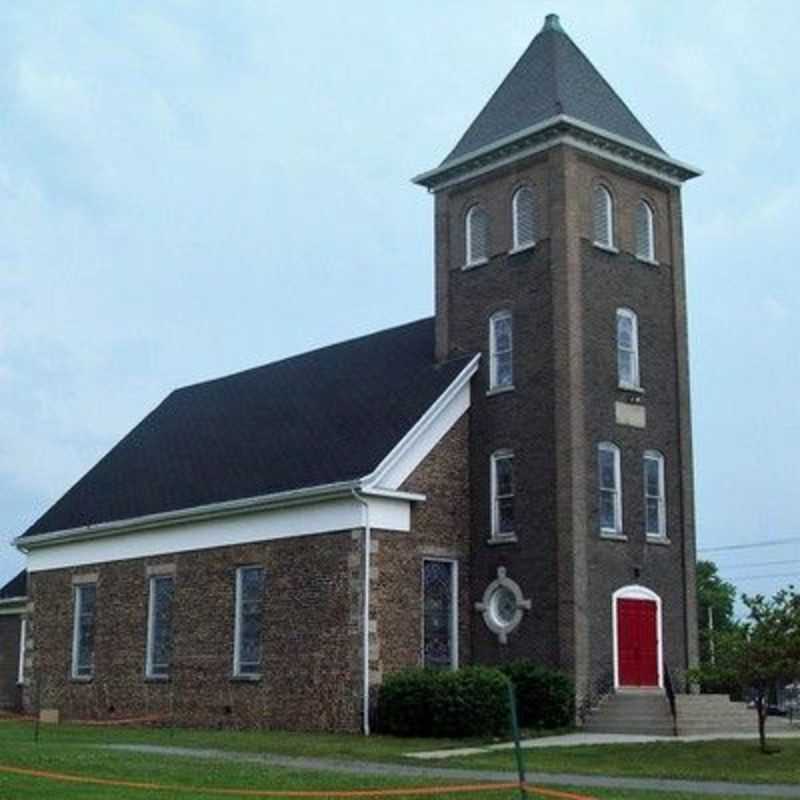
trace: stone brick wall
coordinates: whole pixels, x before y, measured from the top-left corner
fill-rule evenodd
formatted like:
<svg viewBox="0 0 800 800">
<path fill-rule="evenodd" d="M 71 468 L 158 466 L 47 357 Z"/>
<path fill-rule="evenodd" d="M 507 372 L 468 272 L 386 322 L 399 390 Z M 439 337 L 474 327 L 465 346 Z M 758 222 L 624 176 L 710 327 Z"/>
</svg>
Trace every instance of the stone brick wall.
<svg viewBox="0 0 800 800">
<path fill-rule="evenodd" d="M 21 690 L 18 685 L 19 667 L 19 655 L 21 624 L 21 616 L 16 614 L 1 614 L 0 619 L 0 709 L 9 710 L 19 710 L 21 703 Z"/>
<path fill-rule="evenodd" d="M 455 559 L 458 564 L 459 594 L 459 659 L 462 664 L 470 661 L 471 624 L 469 544 L 469 474 L 468 451 L 469 417 L 466 413 L 443 438 L 418 468 L 409 477 L 402 488 L 407 491 L 425 493 L 427 500 L 413 507 L 411 533 L 376 532 L 373 539 L 375 571 L 372 604 L 374 633 L 372 637 L 374 678 L 376 682 L 384 675 L 409 666 L 419 666 L 422 662 L 422 577 L 423 561 L 426 557 Z"/>
<path fill-rule="evenodd" d="M 36 609 L 36 643 L 33 666 L 35 678 L 26 689 L 26 707 L 54 707 L 73 718 L 107 718 L 159 714 L 173 716 L 178 723 L 220 726 L 259 726 L 285 729 L 358 730 L 360 723 L 360 674 L 358 620 L 361 582 L 352 580 L 351 556 L 360 549 L 360 538 L 348 532 L 282 540 L 31 574 L 31 591 Z M 236 567 L 251 564 L 264 565 L 267 577 L 265 609 L 263 678 L 255 682 L 232 679 L 235 578 Z M 176 578 L 173 625 L 173 662 L 169 681 L 144 679 L 149 567 L 173 564 Z M 97 574 L 96 655 L 95 678 L 87 683 L 70 678 L 73 614 L 73 580 L 87 573 Z"/>
</svg>

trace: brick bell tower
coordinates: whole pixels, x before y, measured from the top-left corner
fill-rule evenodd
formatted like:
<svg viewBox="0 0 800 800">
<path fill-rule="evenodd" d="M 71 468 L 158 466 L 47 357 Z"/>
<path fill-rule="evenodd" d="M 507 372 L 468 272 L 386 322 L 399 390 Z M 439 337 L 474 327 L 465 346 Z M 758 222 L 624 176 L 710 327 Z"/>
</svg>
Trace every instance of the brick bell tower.
<svg viewBox="0 0 800 800">
<path fill-rule="evenodd" d="M 667 155 L 564 31 L 557 16 L 549 14 L 542 29 L 441 166 L 414 178 L 435 197 L 435 290 L 438 359 L 466 352 L 481 352 L 481 367 L 473 382 L 470 418 L 472 661 L 492 664 L 526 657 L 574 675 L 580 709 L 601 694 L 626 686 L 663 687 L 668 670 L 675 684 L 697 658 L 693 486 L 681 200 L 681 183 L 701 173 Z"/>
</svg>

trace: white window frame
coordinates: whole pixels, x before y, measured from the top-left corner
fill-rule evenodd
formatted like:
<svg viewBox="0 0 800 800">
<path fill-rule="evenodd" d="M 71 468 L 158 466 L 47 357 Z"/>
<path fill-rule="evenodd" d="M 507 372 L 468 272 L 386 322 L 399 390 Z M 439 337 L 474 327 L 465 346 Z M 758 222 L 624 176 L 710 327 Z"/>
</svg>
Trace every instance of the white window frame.
<svg viewBox="0 0 800 800">
<path fill-rule="evenodd" d="M 666 513 L 665 457 L 661 452 L 654 450 L 646 450 L 643 459 L 644 497 L 645 507 L 644 511 L 645 531 L 647 538 L 663 540 L 667 538 Z M 658 496 L 648 494 L 647 475 L 647 461 L 655 461 L 658 466 L 658 488 L 659 492 Z M 655 498 L 658 502 L 658 532 L 652 532 L 647 529 L 647 501 Z"/>
<path fill-rule="evenodd" d="M 489 319 L 490 378 L 490 391 L 506 391 L 514 388 L 514 328 L 513 313 L 509 310 L 505 309 L 494 313 Z M 497 339 L 495 329 L 497 323 L 505 319 L 509 320 L 510 340 L 510 346 L 508 350 L 499 353 L 497 347 Z M 510 353 L 511 365 L 511 378 L 510 383 L 499 384 L 498 380 L 497 357 L 506 353 Z"/>
<path fill-rule="evenodd" d="M 452 565 L 451 606 L 450 650 L 451 654 L 451 671 L 459 668 L 459 609 L 458 605 L 459 593 L 459 565 L 457 560 L 453 558 L 431 556 L 423 558 L 421 572 L 422 614 L 420 632 L 421 640 L 420 649 L 422 666 L 425 666 L 425 616 L 424 612 L 425 594 L 425 563 L 434 562 L 448 563 Z"/>
<path fill-rule="evenodd" d="M 622 476 L 621 471 L 621 452 L 619 447 L 612 442 L 606 441 L 598 444 L 597 450 L 598 458 L 597 465 L 598 487 L 598 517 L 602 516 L 602 505 L 599 501 L 604 492 L 612 491 L 603 487 L 602 482 L 601 454 L 605 452 L 611 453 L 614 458 L 614 502 L 615 524 L 613 528 L 605 527 L 600 518 L 600 530 L 602 535 L 611 536 L 623 536 Z"/>
<path fill-rule="evenodd" d="M 620 599 L 645 600 L 655 602 L 656 606 L 656 613 L 657 657 L 658 688 L 664 689 L 663 672 L 663 626 L 662 603 L 661 597 L 653 591 L 641 585 L 630 585 L 616 590 L 612 596 L 612 633 L 614 657 L 614 689 L 621 689 L 619 674 L 619 635 L 618 604 Z"/>
<path fill-rule="evenodd" d="M 640 209 L 644 209 L 646 217 L 647 239 L 645 243 L 647 248 L 647 252 L 641 252 L 639 246 L 641 243 L 638 238 L 638 220 L 634 220 L 635 242 L 635 255 L 637 259 L 652 264 L 656 264 L 655 249 L 655 214 L 651 204 L 644 199 L 641 199 L 637 208 L 637 214 Z"/>
<path fill-rule="evenodd" d="M 25 656 L 27 637 L 27 618 L 23 616 L 21 619 L 20 629 L 19 650 L 18 674 L 17 681 L 18 685 L 24 685 L 25 675 Z"/>
<path fill-rule="evenodd" d="M 639 348 L 638 315 L 630 308 L 623 307 L 617 309 L 615 320 L 616 356 L 618 386 L 623 389 L 641 390 L 641 381 Z M 633 370 L 632 382 L 625 381 L 619 368 L 619 355 L 621 351 L 631 354 Z M 631 324 L 631 349 L 621 347 L 619 325 L 622 318 L 630 320 Z"/>
<path fill-rule="evenodd" d="M 608 187 L 603 184 L 596 184 L 593 189 L 592 196 L 592 228 L 593 244 L 599 248 L 615 251 L 614 228 L 614 201 L 612 193 Z M 597 237 L 596 222 L 596 203 L 598 195 L 602 195 L 604 201 L 605 211 L 605 238 L 601 239 Z"/>
<path fill-rule="evenodd" d="M 166 574 L 163 575 L 151 575 L 148 579 L 148 587 L 149 591 L 147 629 L 145 674 L 148 679 L 165 680 L 169 678 L 172 664 L 168 664 L 166 672 L 154 672 L 153 668 L 154 650 L 155 615 L 155 601 L 156 595 L 155 588 L 158 580 L 170 580 L 173 584 L 173 605 L 174 607 L 174 598 L 175 580 L 174 575 Z M 172 647 L 173 631 L 170 629 L 170 643 Z"/>
<path fill-rule="evenodd" d="M 242 582 L 242 576 L 246 570 L 254 569 L 261 570 L 266 582 L 266 572 L 263 566 L 256 564 L 239 566 L 236 571 L 235 588 L 235 604 L 233 673 L 234 677 L 255 680 L 259 679 L 263 671 L 263 637 L 262 641 L 262 661 L 259 672 L 242 672 L 241 655 L 242 609 L 243 605 Z"/>
<path fill-rule="evenodd" d="M 500 522 L 499 501 L 508 497 L 513 499 L 515 507 L 515 529 L 516 527 L 516 480 L 512 486 L 513 492 L 509 495 L 498 495 L 497 463 L 502 460 L 512 460 L 512 476 L 514 476 L 513 466 L 514 452 L 509 449 L 495 451 L 491 456 L 490 461 L 491 503 L 491 541 L 516 541 L 516 531 L 500 532 L 499 528 Z"/>
<path fill-rule="evenodd" d="M 534 247 L 536 243 L 536 215 L 535 211 L 536 199 L 536 194 L 534 189 L 531 185 L 525 184 L 517 188 L 512 197 L 512 212 L 513 236 L 512 253 L 519 252 Z M 533 217 L 531 221 L 532 237 L 530 240 L 520 241 L 520 232 L 519 219 L 520 213 L 518 205 L 519 199 L 524 191 L 530 193 L 532 206 L 532 213 Z"/>
<path fill-rule="evenodd" d="M 465 248 L 466 260 L 465 267 L 471 267 L 488 263 L 489 234 L 489 221 L 487 212 L 483 209 L 480 203 L 476 203 L 471 206 L 467 212 L 465 220 Z M 472 251 L 473 246 L 472 237 L 472 228 L 474 217 L 478 212 L 482 213 L 486 221 L 485 243 L 486 247 L 486 252 L 477 259 Z"/>
<path fill-rule="evenodd" d="M 79 655 L 80 625 L 80 619 L 82 615 L 82 591 L 90 586 L 95 588 L 95 610 L 92 622 L 94 629 L 93 634 L 96 633 L 97 603 L 97 584 L 93 582 L 82 582 L 73 585 L 73 634 L 72 643 L 71 676 L 73 680 L 82 681 L 88 681 L 93 679 L 95 675 L 95 664 L 91 663 L 91 672 L 88 674 L 80 674 L 78 661 Z"/>
</svg>

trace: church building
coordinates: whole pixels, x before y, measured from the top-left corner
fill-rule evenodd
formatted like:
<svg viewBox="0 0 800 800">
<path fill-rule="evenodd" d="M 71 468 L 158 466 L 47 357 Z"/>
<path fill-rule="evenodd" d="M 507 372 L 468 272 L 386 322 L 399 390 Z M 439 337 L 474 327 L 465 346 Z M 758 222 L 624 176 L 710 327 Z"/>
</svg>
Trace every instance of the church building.
<svg viewBox="0 0 800 800">
<path fill-rule="evenodd" d="M 183 724 L 263 726 L 280 729 L 369 731 L 375 691 L 387 674 L 414 665 L 445 669 L 526 659 L 563 671 L 574 680 L 581 717 L 601 698 L 621 689 L 679 687 L 697 657 L 692 453 L 681 186 L 700 172 L 668 155 L 560 26 L 553 14 L 444 161 L 413 179 L 434 197 L 435 316 L 218 379 L 175 390 L 14 542 L 27 558 L 24 651 L 17 658 L 26 710 L 58 709 L 65 718 L 169 717 Z"/>
</svg>

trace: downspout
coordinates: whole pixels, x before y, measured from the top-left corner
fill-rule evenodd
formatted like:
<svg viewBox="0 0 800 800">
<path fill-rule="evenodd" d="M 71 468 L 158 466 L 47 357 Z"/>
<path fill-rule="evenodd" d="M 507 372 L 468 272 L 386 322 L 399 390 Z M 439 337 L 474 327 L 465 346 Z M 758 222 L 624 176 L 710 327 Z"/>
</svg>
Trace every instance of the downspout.
<svg viewBox="0 0 800 800">
<path fill-rule="evenodd" d="M 354 499 L 362 505 L 363 511 L 363 544 L 364 552 L 362 561 L 363 565 L 362 579 L 363 583 L 362 655 L 363 683 L 362 728 L 364 736 L 370 736 L 370 676 L 369 672 L 370 660 L 369 654 L 370 632 L 370 607 L 371 533 L 369 507 L 368 503 L 355 487 L 352 491 Z"/>
</svg>

